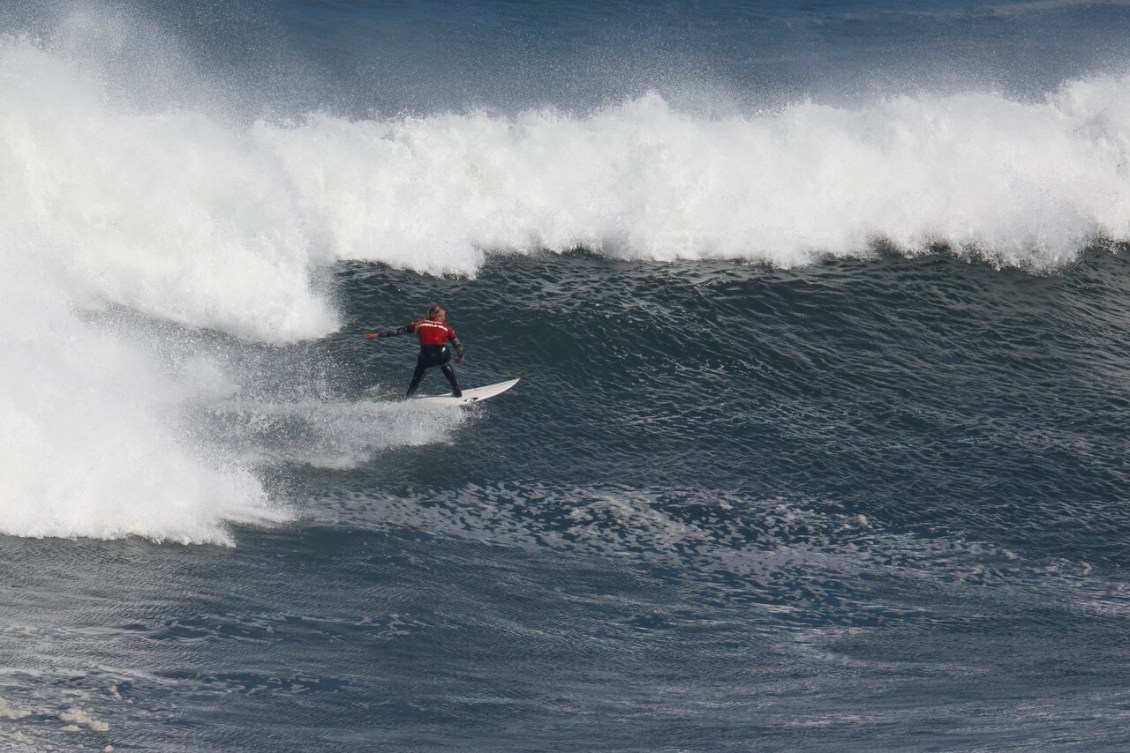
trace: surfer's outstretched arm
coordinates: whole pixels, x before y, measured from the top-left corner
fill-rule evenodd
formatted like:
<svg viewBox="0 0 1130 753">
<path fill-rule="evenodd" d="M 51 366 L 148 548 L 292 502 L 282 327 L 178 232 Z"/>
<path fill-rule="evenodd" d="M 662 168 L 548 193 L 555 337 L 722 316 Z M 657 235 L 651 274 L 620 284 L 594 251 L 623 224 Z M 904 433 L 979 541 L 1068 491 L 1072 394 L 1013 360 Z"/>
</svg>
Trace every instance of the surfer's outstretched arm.
<svg viewBox="0 0 1130 753">
<path fill-rule="evenodd" d="M 375 339 L 383 337 L 397 336 L 407 334 L 410 330 L 410 325 L 404 325 L 404 326 L 373 333 L 366 334 L 366 338 L 371 339 Z"/>
</svg>

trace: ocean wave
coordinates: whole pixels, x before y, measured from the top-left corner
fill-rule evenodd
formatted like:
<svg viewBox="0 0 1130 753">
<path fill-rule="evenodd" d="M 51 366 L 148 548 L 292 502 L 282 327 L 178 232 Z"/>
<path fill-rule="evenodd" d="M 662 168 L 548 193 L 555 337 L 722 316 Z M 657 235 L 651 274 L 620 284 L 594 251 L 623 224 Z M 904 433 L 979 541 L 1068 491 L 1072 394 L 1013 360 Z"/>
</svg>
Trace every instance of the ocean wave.
<svg viewBox="0 0 1130 753">
<path fill-rule="evenodd" d="M 1070 263 L 1090 241 L 1130 239 L 1130 76 L 1112 74 L 1068 82 L 1039 101 L 1019 101 L 992 93 L 908 94 L 849 109 L 806 101 L 769 111 L 715 118 L 678 111 L 656 92 L 588 113 L 538 107 L 513 116 L 482 111 L 355 119 L 324 113 L 249 121 L 201 108 L 121 100 L 129 81 L 107 81 L 108 71 L 28 36 L 0 36 L 0 229 L 3 313 L 0 337 L 10 358 L 0 377 L 3 395 L 1 449 L 10 466 L 0 498 L 6 510 L 2 531 L 24 535 L 140 535 L 189 541 L 227 541 L 227 522 L 282 519 L 248 465 L 229 462 L 176 418 L 206 388 L 170 364 L 162 336 L 119 331 L 89 314 L 120 309 L 191 330 L 217 331 L 243 341 L 282 345 L 324 336 L 342 327 L 328 274 L 340 260 L 362 260 L 430 274 L 475 275 L 490 255 L 564 252 L 580 248 L 624 260 L 728 259 L 790 268 L 837 256 L 868 256 L 878 244 L 912 255 L 945 246 L 1001 265 L 1048 270 Z M 242 381 L 202 346 L 197 356 L 224 380 Z"/>
<path fill-rule="evenodd" d="M 83 302 L 109 302 L 190 326 L 210 327 L 255 340 L 287 342 L 332 332 L 340 322 L 319 275 L 337 260 L 366 260 L 431 274 L 475 274 L 488 255 L 582 249 L 626 260 L 728 259 L 790 267 L 839 256 L 868 256 L 877 246 L 912 254 L 946 247 L 1003 265 L 1050 270 L 1074 260 L 1088 243 L 1130 239 L 1130 75 L 1106 75 L 1067 83 L 1037 102 L 1016 101 L 994 93 L 908 94 L 849 109 L 805 101 L 771 111 L 722 118 L 678 112 L 655 92 L 587 114 L 541 107 L 511 117 L 483 111 L 355 120 L 324 113 L 238 125 L 206 112 L 172 109 L 143 110 L 115 103 L 103 79 L 27 38 L 2 39 L 0 146 L 9 237 L 17 232 Z"/>
<path fill-rule="evenodd" d="M 1130 239 L 1130 77 L 1113 74 L 1065 83 L 1039 101 L 1020 101 L 990 92 L 905 94 L 853 109 L 806 101 L 767 111 L 718 118 L 679 112 L 658 91 L 586 114 L 541 107 L 512 116 L 479 111 L 357 120 L 321 113 L 235 125 L 222 115 L 160 106 L 150 112 L 116 102 L 104 78 L 24 37 L 0 40 L 5 75 L 0 90 L 8 220 L 35 240 L 36 253 L 51 253 L 81 293 L 194 326 L 213 327 L 255 339 L 286 341 L 322 335 L 338 326 L 335 312 L 315 283 L 319 270 L 341 259 L 374 261 L 430 274 L 474 274 L 489 253 L 561 252 L 581 248 L 626 260 L 734 259 L 790 268 L 831 256 L 868 256 L 877 245 L 913 254 L 944 246 L 1007 266 L 1054 268 L 1074 259 L 1089 242 Z"/>
<path fill-rule="evenodd" d="M 805 101 L 774 112 L 708 120 L 674 111 L 657 92 L 584 116 L 549 109 L 533 110 L 512 118 L 475 113 L 360 121 L 316 114 L 288 127 L 260 122 L 253 128 L 254 140 L 277 156 L 299 194 L 298 200 L 339 258 L 372 260 L 426 272 L 474 273 L 485 251 L 522 253 L 582 248 L 627 260 L 735 259 L 791 268 L 830 256 L 867 256 L 878 244 L 914 254 L 941 246 L 976 255 L 1000 265 L 1049 269 L 1071 262 L 1090 241 L 1130 238 L 1130 77 L 1109 76 L 1067 83 L 1038 103 L 1017 102 L 992 93 L 902 95 L 855 111 Z"/>
</svg>

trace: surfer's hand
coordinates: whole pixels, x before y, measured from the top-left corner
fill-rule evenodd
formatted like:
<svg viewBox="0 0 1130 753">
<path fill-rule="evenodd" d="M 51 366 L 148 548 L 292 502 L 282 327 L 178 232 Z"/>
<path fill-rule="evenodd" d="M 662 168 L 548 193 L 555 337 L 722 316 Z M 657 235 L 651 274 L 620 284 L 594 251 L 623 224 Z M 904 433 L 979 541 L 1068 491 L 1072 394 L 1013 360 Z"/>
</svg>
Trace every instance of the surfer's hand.
<svg viewBox="0 0 1130 753">
<path fill-rule="evenodd" d="M 376 339 L 380 337 L 380 333 L 368 333 L 370 334 L 366 334 L 366 338 L 371 339 Z"/>
<path fill-rule="evenodd" d="M 453 362 L 457 365 L 462 365 L 465 359 L 461 358 L 456 358 Z"/>
</svg>

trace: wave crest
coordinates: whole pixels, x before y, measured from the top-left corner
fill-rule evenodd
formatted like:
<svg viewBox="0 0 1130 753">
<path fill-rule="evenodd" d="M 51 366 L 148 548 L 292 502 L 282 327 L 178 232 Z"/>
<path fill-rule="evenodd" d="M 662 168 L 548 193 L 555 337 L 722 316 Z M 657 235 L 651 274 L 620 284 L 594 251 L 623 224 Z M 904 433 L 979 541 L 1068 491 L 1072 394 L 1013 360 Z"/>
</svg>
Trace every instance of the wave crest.
<svg viewBox="0 0 1130 753">
<path fill-rule="evenodd" d="M 1130 76 L 1070 82 L 1041 102 L 1018 102 L 990 93 L 901 96 L 853 111 L 805 101 L 776 112 L 708 120 L 673 111 L 656 92 L 583 117 L 551 109 L 533 110 L 512 118 L 480 112 L 353 122 L 318 113 L 295 125 L 256 124 L 255 141 L 277 156 L 299 195 L 298 201 L 339 258 L 372 260 L 429 273 L 474 273 L 486 251 L 517 253 L 585 249 L 626 259 L 738 259 L 789 267 L 831 256 L 866 255 L 877 242 L 914 254 L 939 245 L 965 250 L 1004 265 L 1048 269 L 1067 263 L 1096 238 L 1124 240 L 1130 235 Z"/>
</svg>

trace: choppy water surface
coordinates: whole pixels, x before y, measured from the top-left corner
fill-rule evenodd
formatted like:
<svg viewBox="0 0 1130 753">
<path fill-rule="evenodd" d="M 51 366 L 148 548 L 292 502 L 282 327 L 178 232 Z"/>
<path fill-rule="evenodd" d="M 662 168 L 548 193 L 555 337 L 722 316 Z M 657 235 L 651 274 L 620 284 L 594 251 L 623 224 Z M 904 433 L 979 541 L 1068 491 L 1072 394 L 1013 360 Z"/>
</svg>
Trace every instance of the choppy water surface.
<svg viewBox="0 0 1130 753">
<path fill-rule="evenodd" d="M 11 750 L 969 751 L 1126 749 L 1127 483 L 1130 89 L 1121 53 L 1122 4 L 999 4 L 910 12 L 874 2 L 832 7 L 765 5 L 471 6 L 245 2 L 220 6 L 12 5 L 0 13 L 0 337 L 7 356 L 0 370 L 0 546 L 7 597 L 0 608 L 0 740 Z M 522 377 L 515 390 L 467 411 L 424 408 L 400 400 L 415 354 L 409 338 L 367 341 L 362 333 L 408 322 L 441 301 L 467 348 L 465 386 Z"/>
</svg>

